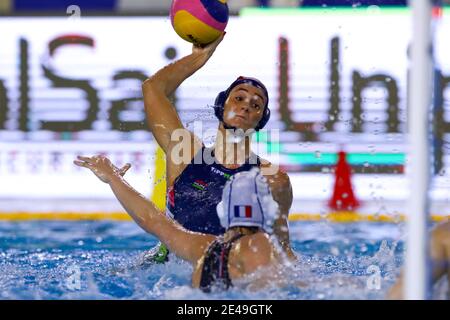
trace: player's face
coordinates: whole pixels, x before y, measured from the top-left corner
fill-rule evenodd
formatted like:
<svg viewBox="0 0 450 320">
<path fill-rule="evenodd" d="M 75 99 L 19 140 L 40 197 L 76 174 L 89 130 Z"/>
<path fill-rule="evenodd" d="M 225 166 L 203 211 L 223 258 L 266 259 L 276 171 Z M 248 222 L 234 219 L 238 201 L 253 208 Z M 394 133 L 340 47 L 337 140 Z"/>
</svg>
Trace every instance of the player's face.
<svg viewBox="0 0 450 320">
<path fill-rule="evenodd" d="M 244 130 L 245 131 L 252 128 L 255 128 L 259 121 L 261 120 L 267 99 L 263 90 L 250 84 L 240 84 L 232 89 L 225 103 L 224 112 L 224 119 L 227 124 Z"/>
</svg>

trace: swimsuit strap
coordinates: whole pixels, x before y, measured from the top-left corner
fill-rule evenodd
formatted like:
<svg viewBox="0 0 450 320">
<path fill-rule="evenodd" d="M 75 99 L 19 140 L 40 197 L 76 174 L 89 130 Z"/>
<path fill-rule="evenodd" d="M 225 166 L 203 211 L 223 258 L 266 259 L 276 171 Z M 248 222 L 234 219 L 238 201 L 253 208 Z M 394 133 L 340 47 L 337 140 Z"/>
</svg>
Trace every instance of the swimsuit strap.
<svg viewBox="0 0 450 320">
<path fill-rule="evenodd" d="M 224 242 L 222 237 L 218 238 L 212 242 L 207 251 L 204 260 L 200 284 L 200 289 L 206 292 L 210 292 L 213 285 L 225 290 L 229 288 L 232 284 L 229 274 L 228 265 L 228 260 L 230 251 L 234 242 L 245 236 L 242 234 L 238 234 L 228 241 Z"/>
</svg>

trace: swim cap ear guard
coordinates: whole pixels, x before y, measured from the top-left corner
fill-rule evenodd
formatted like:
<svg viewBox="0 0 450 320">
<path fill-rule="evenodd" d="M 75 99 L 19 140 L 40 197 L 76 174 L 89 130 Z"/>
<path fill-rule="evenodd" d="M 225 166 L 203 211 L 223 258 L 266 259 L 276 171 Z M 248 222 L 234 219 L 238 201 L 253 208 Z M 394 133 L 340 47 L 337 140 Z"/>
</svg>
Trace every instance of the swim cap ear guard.
<svg viewBox="0 0 450 320">
<path fill-rule="evenodd" d="M 235 81 L 230 85 L 228 89 L 219 93 L 215 100 L 214 106 L 213 106 L 215 114 L 219 121 L 223 123 L 226 129 L 235 129 L 225 123 L 223 118 L 225 102 L 233 88 L 240 84 L 247 83 L 252 85 L 263 90 L 267 98 L 262 118 L 254 129 L 258 131 L 266 125 L 270 118 L 271 111 L 268 107 L 269 99 L 268 92 L 264 85 L 258 80 L 253 78 L 243 77 L 241 76 Z"/>
<path fill-rule="evenodd" d="M 261 173 L 260 168 L 252 168 L 251 170 L 237 173 L 227 182 L 223 190 L 222 199 L 217 206 L 217 213 L 219 217 L 221 225 L 226 229 L 237 226 L 248 227 L 259 227 L 269 234 L 273 233 L 273 226 L 274 222 L 278 216 L 278 205 L 273 198 L 267 180 Z"/>
</svg>

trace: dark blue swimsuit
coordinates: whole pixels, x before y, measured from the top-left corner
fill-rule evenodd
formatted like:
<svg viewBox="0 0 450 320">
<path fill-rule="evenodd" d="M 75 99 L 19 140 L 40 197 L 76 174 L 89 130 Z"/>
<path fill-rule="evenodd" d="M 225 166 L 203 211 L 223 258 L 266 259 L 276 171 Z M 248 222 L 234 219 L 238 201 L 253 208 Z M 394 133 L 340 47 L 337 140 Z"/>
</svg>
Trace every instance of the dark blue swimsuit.
<svg viewBox="0 0 450 320">
<path fill-rule="evenodd" d="M 255 158 L 248 160 L 241 166 L 235 169 L 229 169 L 214 161 L 210 164 L 201 156 L 208 153 L 214 156 L 213 149 L 203 147 L 191 161 L 191 162 L 175 180 L 173 186 L 169 188 L 167 199 L 167 214 L 187 229 L 191 231 L 219 235 L 223 234 L 225 230 L 221 225 L 216 212 L 216 206 L 221 201 L 223 188 L 225 184 L 234 174 L 244 171 L 248 171 L 255 166 L 260 166 L 260 159 L 256 155 L 252 154 Z"/>
</svg>

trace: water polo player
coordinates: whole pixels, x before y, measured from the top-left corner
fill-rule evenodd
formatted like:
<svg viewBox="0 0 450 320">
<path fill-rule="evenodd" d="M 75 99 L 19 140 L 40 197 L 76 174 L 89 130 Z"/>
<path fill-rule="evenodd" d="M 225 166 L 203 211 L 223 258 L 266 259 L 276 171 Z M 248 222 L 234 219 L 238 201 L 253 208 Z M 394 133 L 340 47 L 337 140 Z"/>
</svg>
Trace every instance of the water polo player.
<svg viewBox="0 0 450 320">
<path fill-rule="evenodd" d="M 277 241 L 273 241 L 271 236 L 273 225 L 279 215 L 278 205 L 273 199 L 267 180 L 257 168 L 235 174 L 226 184 L 221 195 L 221 200 L 217 206 L 217 214 L 220 225 L 226 232 L 221 236 L 189 231 L 158 209 L 156 205 L 134 190 L 122 177 L 123 173 L 117 168 L 104 156 L 78 157 L 74 164 L 90 169 L 101 181 L 109 184 L 115 195 L 127 212 L 141 228 L 159 238 L 168 249 L 179 257 L 191 263 L 194 268 L 192 276 L 192 285 L 208 292 L 215 288 L 220 290 L 227 289 L 240 279 L 249 274 L 257 275 L 246 282 L 242 280 L 240 284 L 255 289 L 274 284 L 283 286 L 289 284 L 283 271 L 284 253 Z"/>
<path fill-rule="evenodd" d="M 220 121 L 215 143 L 212 148 L 206 148 L 201 140 L 183 126 L 175 108 L 169 98 L 180 85 L 185 80 L 206 64 L 223 38 L 224 33 L 218 40 L 204 47 L 193 46 L 192 53 L 175 62 L 164 67 L 144 82 L 143 89 L 145 109 L 149 126 L 156 140 L 166 155 L 167 209 L 167 214 L 190 231 L 219 235 L 225 232 L 216 213 L 216 205 L 220 202 L 223 186 L 236 173 L 249 170 L 254 167 L 260 167 L 268 181 L 274 198 L 280 209 L 280 215 L 274 224 L 274 232 L 288 255 L 294 257 L 289 242 L 289 235 L 287 219 L 292 202 L 292 189 L 288 175 L 250 151 L 251 134 L 246 135 L 241 139 L 226 139 L 230 129 L 237 129 L 258 131 L 264 127 L 270 118 L 269 97 L 266 87 L 257 79 L 244 77 L 240 77 L 216 97 L 214 108 L 215 114 Z M 174 149 L 179 147 L 180 141 L 170 136 L 177 130 L 184 130 L 189 138 L 182 141 L 189 152 L 188 161 L 180 161 L 172 156 Z M 162 246 L 151 251 L 147 256 L 150 261 L 165 261 L 167 253 L 166 247 Z M 203 159 L 204 154 L 210 154 L 214 160 L 212 164 Z M 237 153 L 237 157 L 228 155 Z"/>
</svg>

